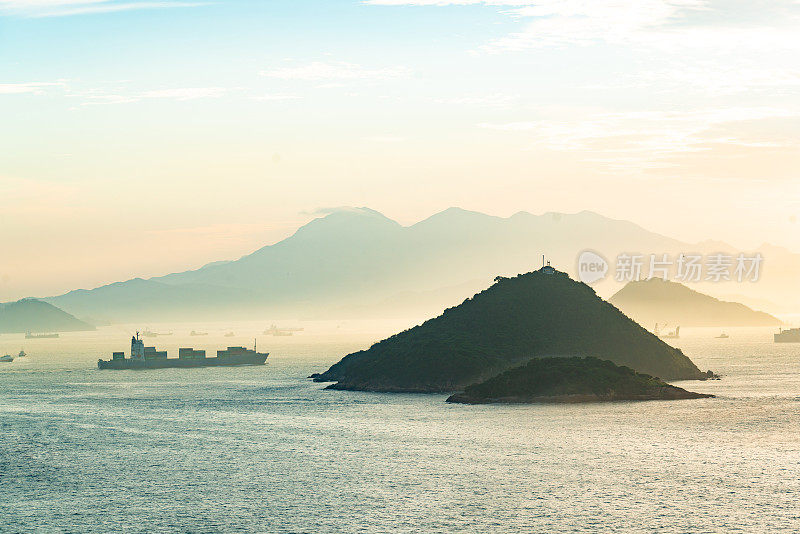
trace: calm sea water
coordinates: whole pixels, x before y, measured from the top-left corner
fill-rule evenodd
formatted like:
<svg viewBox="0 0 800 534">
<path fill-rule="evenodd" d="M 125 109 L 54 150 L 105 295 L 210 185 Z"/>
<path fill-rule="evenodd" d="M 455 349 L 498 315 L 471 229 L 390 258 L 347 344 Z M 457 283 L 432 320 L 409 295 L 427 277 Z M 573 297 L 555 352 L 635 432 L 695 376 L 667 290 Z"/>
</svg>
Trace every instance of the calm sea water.
<svg viewBox="0 0 800 534">
<path fill-rule="evenodd" d="M 65 334 L 58 340 L 22 340 L 22 336 L 0 335 L 0 352 L 17 353 L 23 346 L 31 357 L 0 366 L 0 532 L 552 532 L 795 532 L 800 530 L 800 345 L 772 345 L 770 329 L 730 329 L 731 340 L 712 339 L 719 330 L 688 329 L 677 343 L 703 370 L 710 368 L 724 375 L 723 381 L 678 383 L 689 389 L 717 394 L 717 399 L 588 405 L 468 406 L 445 404 L 445 395 L 383 394 L 329 391 L 305 378 L 405 324 L 308 323 L 304 332 L 285 338 L 259 337 L 259 349 L 272 352 L 266 367 L 113 372 L 96 370 L 96 359 L 115 350 L 129 350 L 130 328 L 109 327 L 93 333 Z M 229 344 L 249 344 L 263 325 L 152 325 L 153 330 L 176 332 L 150 341 L 175 355 L 178 345 L 214 350 Z M 191 329 L 207 329 L 208 337 L 187 337 Z M 222 338 L 231 329 L 240 337 Z"/>
</svg>

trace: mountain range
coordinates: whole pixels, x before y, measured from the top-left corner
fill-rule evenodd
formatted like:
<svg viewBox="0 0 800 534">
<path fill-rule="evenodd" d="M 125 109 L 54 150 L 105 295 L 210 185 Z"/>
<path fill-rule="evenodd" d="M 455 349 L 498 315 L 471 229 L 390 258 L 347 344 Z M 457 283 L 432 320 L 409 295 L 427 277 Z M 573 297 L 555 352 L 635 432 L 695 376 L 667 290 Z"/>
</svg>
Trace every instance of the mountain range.
<svg viewBox="0 0 800 534">
<path fill-rule="evenodd" d="M 572 214 L 548 213 L 537 215 L 521 212 L 505 219 L 453 207 L 407 227 L 369 208 L 349 208 L 313 220 L 282 241 L 264 247 L 233 261 L 218 261 L 198 269 L 147 279 L 138 278 L 87 290 L 77 290 L 45 300 L 77 316 L 117 322 L 134 321 L 246 318 L 267 314 L 300 317 L 343 316 L 377 316 L 395 314 L 432 315 L 486 286 L 497 275 L 510 276 L 541 265 L 543 254 L 558 267 L 574 275 L 578 253 L 589 248 L 602 254 L 612 263 L 620 251 L 662 254 L 736 252 L 732 247 L 715 242 L 688 244 L 647 230 L 631 222 L 611 219 L 589 211 Z M 800 256 L 778 247 L 766 246 L 759 249 L 765 257 L 761 280 L 757 283 L 697 284 L 709 293 L 735 293 L 775 302 L 782 306 L 794 306 L 800 295 L 792 274 L 800 271 Z M 599 293 L 609 295 L 623 285 L 614 280 L 613 266 L 608 278 L 594 286 Z"/>
</svg>

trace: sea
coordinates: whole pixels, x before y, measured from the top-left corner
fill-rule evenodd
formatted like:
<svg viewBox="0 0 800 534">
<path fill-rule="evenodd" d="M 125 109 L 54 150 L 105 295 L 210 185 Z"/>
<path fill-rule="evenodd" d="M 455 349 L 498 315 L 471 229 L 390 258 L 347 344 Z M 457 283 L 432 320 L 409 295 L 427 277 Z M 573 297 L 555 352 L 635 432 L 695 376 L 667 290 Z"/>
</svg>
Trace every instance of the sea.
<svg viewBox="0 0 800 534">
<path fill-rule="evenodd" d="M 113 325 L 91 332 L 62 334 L 59 339 L 25 340 L 22 335 L 0 335 L 0 354 L 26 351 L 30 356 L 0 365 L 0 532 L 177 532 L 353 533 L 660 532 L 701 533 L 800 532 L 800 344 L 773 344 L 771 328 L 731 328 L 728 339 L 716 339 L 723 329 L 683 328 L 681 340 L 670 340 L 704 370 L 711 369 L 723 377 L 718 381 L 676 382 L 680 387 L 717 396 L 711 399 L 562 405 L 449 405 L 444 394 L 387 394 L 328 390 L 307 378 L 345 356 L 414 323 L 398 321 L 293 321 L 278 326 L 305 328 L 289 337 L 263 335 L 270 322 L 147 325 L 163 335 L 145 340 L 176 357 L 178 347 L 190 346 L 210 352 L 237 344 L 271 352 L 265 366 L 134 371 L 99 371 L 95 363 L 115 350 L 128 352 L 135 325 Z M 191 330 L 207 332 L 208 336 L 189 336 Z"/>
</svg>

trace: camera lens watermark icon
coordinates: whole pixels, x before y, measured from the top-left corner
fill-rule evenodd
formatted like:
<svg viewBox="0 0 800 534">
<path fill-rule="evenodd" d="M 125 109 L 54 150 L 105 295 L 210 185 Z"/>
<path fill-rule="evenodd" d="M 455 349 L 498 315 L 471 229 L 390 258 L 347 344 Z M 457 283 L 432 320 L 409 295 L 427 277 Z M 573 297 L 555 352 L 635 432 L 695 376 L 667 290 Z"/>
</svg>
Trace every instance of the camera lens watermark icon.
<svg viewBox="0 0 800 534">
<path fill-rule="evenodd" d="M 609 264 L 603 257 L 594 251 L 586 250 L 581 253 L 578 258 L 578 276 L 579 280 L 587 284 L 591 284 L 599 281 L 603 279 L 607 276 L 609 269 Z"/>
</svg>

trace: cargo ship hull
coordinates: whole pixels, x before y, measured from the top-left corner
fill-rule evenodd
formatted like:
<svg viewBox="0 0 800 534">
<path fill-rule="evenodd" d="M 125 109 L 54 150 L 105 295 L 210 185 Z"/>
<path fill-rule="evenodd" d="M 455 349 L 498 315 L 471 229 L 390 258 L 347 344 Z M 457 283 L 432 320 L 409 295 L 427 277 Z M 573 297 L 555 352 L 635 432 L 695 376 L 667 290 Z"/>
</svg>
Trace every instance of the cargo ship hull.
<svg viewBox="0 0 800 534">
<path fill-rule="evenodd" d="M 774 334 L 774 343 L 800 343 L 800 328 L 793 328 L 791 329 L 781 329 L 779 333 Z"/>
<path fill-rule="evenodd" d="M 131 370 L 177 368 L 187 368 L 254 365 L 264 365 L 269 354 L 257 354 L 239 355 L 224 357 L 215 357 L 194 359 L 172 358 L 167 359 L 135 360 L 130 358 L 98 361 L 98 369 L 105 370 Z"/>
</svg>

